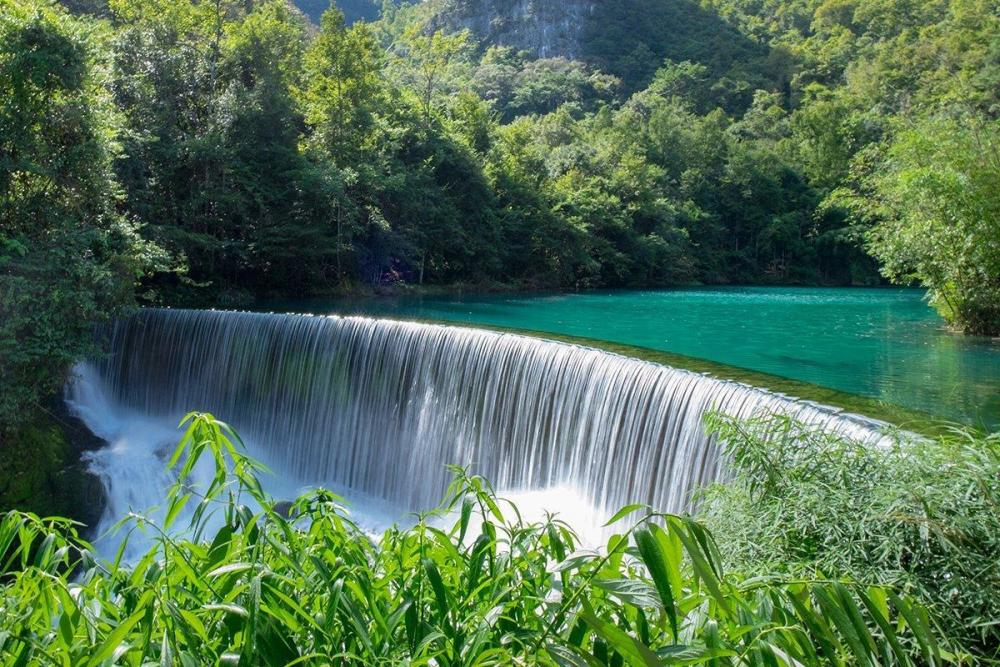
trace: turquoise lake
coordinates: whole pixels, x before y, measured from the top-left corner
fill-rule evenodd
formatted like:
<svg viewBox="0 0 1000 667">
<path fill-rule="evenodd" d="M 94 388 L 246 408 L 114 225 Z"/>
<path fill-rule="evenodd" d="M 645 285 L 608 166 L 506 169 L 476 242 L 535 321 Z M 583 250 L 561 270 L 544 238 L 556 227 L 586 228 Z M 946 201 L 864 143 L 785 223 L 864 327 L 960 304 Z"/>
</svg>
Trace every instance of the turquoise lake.
<svg viewBox="0 0 1000 667">
<path fill-rule="evenodd" d="M 725 287 L 635 291 L 610 291 L 564 294 L 508 294 L 291 301 L 264 303 L 267 309 L 314 313 L 359 314 L 398 318 L 419 318 L 525 329 L 591 338 L 679 354 L 784 377 L 879 400 L 951 420 L 996 429 L 1000 424 L 1000 340 L 965 337 L 947 330 L 943 321 L 923 300 L 923 291 L 906 289 Z"/>
</svg>

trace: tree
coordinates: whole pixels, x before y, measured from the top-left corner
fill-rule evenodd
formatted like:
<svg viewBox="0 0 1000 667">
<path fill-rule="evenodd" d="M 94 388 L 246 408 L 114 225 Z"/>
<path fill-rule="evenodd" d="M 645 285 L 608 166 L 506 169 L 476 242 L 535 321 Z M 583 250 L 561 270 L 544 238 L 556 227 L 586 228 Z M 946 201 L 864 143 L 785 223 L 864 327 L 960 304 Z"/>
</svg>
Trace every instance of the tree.
<svg viewBox="0 0 1000 667">
<path fill-rule="evenodd" d="M 306 120 L 314 130 L 313 140 L 319 142 L 338 165 L 350 164 L 371 138 L 375 128 L 375 117 L 385 101 L 386 90 L 382 76 L 383 54 L 368 25 L 360 24 L 348 28 L 341 13 L 333 7 L 323 15 L 319 32 L 306 54 L 305 69 L 306 86 L 303 101 L 306 112 Z"/>
<path fill-rule="evenodd" d="M 151 248 L 138 241 L 135 225 L 117 211 L 119 188 L 112 175 L 116 118 L 104 85 L 105 69 L 95 55 L 98 39 L 82 24 L 50 5 L 30 0 L 0 0 L 0 275 L 0 431 L 14 428 L 32 417 L 36 403 L 63 387 L 71 364 L 94 350 L 92 323 L 109 318 L 132 302 L 135 282 L 154 255 Z"/>
<path fill-rule="evenodd" d="M 340 248 L 329 223 L 330 202 L 339 201 L 343 183 L 327 177 L 328 171 L 307 158 L 299 148 L 303 119 L 291 91 L 301 86 L 305 40 L 304 24 L 283 1 L 272 1 L 259 5 L 240 22 L 230 27 L 222 46 L 222 75 L 227 88 L 216 103 L 225 122 L 217 123 L 224 131 L 222 139 L 230 156 L 225 182 L 234 195 L 232 238 L 246 243 L 246 264 L 238 275 L 239 284 L 260 294 L 279 284 L 286 289 L 302 290 L 331 276 Z"/>
<path fill-rule="evenodd" d="M 130 214 L 145 222 L 144 235 L 161 245 L 175 258 L 177 273 L 158 275 L 150 285 L 169 298 L 197 299 L 209 287 L 217 291 L 235 279 L 236 270 L 247 262 L 247 243 L 229 212 L 239 207 L 240 199 L 229 185 L 226 172 L 233 164 L 224 140 L 227 115 L 220 113 L 219 96 L 226 88 L 224 73 L 220 71 L 222 34 L 243 11 L 229 2 L 194 3 L 187 0 L 110 0 L 116 29 L 111 51 L 113 63 L 111 87 L 126 128 L 121 137 L 124 150 L 114 167 L 125 192 L 125 203 Z"/>
<path fill-rule="evenodd" d="M 617 78 L 592 71 L 583 63 L 562 58 L 547 58 L 534 60 L 526 64 L 517 76 L 509 111 L 515 115 L 552 112 L 564 103 L 576 103 L 582 108 L 593 109 L 610 98 L 620 83 Z"/>
<path fill-rule="evenodd" d="M 336 270 L 337 281 L 347 280 L 344 257 L 355 252 L 354 238 L 363 232 L 366 225 L 370 234 L 382 228 L 383 217 L 373 204 L 369 185 L 376 180 L 381 159 L 376 139 L 379 129 L 378 117 L 388 102 L 389 93 L 383 77 L 383 54 L 368 25 L 361 23 L 348 28 L 340 11 L 332 7 L 322 17 L 320 31 L 306 53 L 304 73 L 305 85 L 300 102 L 305 111 L 305 121 L 312 130 L 307 142 L 314 163 L 323 174 L 324 181 L 332 186 L 329 202 L 334 217 Z"/>
<path fill-rule="evenodd" d="M 872 225 L 867 234 L 868 247 L 881 262 L 882 272 L 893 281 L 906 283 L 918 281 L 930 289 L 931 301 L 951 323 L 971 334 L 1000 335 L 1000 152 L 1000 122 L 964 114 L 930 116 L 900 131 L 881 159 L 864 175 L 859 191 L 837 193 Z"/>
<path fill-rule="evenodd" d="M 455 80 L 459 74 L 459 68 L 471 47 L 470 34 L 467 30 L 450 34 L 440 29 L 431 33 L 423 23 L 417 23 L 408 27 L 403 33 L 400 45 L 403 51 L 406 62 L 405 72 L 412 83 L 418 95 L 425 124 L 429 124 L 436 96 L 447 83 Z"/>
</svg>

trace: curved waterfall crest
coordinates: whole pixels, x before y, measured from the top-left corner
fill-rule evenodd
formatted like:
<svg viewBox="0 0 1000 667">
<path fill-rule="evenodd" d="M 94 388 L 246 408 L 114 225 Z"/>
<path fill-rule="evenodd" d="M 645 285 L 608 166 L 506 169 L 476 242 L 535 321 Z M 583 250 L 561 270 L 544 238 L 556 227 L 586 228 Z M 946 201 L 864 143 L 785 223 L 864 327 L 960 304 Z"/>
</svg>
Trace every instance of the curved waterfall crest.
<svg viewBox="0 0 1000 667">
<path fill-rule="evenodd" d="M 405 509 L 425 509 L 438 501 L 450 478 L 446 464 L 468 465 L 506 491 L 568 485 L 608 512 L 635 501 L 671 511 L 683 511 L 693 489 L 724 475 L 719 450 L 702 428 L 702 416 L 711 409 L 744 416 L 761 411 L 780 411 L 809 422 L 862 437 L 876 435 L 880 423 L 744 385 L 593 349 L 534 337 L 453 326 L 355 317 L 268 314 L 245 312 L 144 309 L 105 328 L 110 354 L 86 365 L 87 373 L 102 385 L 102 391 L 123 408 L 154 417 L 178 419 L 189 410 L 209 411 L 235 426 L 257 455 L 279 472 L 304 483 L 333 484 L 376 496 Z"/>
</svg>

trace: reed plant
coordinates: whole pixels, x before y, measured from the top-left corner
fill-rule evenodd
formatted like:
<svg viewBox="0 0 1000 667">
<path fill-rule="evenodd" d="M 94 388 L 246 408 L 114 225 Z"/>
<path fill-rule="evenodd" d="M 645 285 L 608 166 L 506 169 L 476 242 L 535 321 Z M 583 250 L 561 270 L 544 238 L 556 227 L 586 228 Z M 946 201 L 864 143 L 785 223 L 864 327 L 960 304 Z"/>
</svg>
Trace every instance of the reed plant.
<svg viewBox="0 0 1000 667">
<path fill-rule="evenodd" d="M 844 577 L 888 586 L 910 593 L 928 609 L 945 639 L 968 650 L 979 663 L 1000 664 L 1000 434 L 987 435 L 954 426 L 931 438 L 891 432 L 879 447 L 824 431 L 782 416 L 762 414 L 747 420 L 713 414 L 708 425 L 726 449 L 732 478 L 703 492 L 699 517 L 715 532 L 726 567 L 763 576 Z"/>
<path fill-rule="evenodd" d="M 743 577 L 728 573 L 713 535 L 697 521 L 635 505 L 621 509 L 608 524 L 622 528 L 599 549 L 583 549 L 571 527 L 552 516 L 536 523 L 525 521 L 514 505 L 499 498 L 487 481 L 458 468 L 440 510 L 373 538 L 352 521 L 340 497 L 323 490 L 308 492 L 288 507 L 277 507 L 260 486 L 261 467 L 244 453 L 237 434 L 208 414 L 191 414 L 172 461 L 178 480 L 161 509 L 162 520 L 137 514 L 122 520 L 123 544 L 132 530 L 155 535 L 154 545 L 138 560 L 97 561 L 70 521 L 9 511 L 0 522 L 0 662 L 4 665 L 350 665 L 552 665 L 561 666 L 931 664 L 958 659 L 937 641 L 928 612 L 894 587 L 820 578 Z M 214 459 L 215 477 L 198 488 L 188 481 L 202 457 Z"/>
</svg>

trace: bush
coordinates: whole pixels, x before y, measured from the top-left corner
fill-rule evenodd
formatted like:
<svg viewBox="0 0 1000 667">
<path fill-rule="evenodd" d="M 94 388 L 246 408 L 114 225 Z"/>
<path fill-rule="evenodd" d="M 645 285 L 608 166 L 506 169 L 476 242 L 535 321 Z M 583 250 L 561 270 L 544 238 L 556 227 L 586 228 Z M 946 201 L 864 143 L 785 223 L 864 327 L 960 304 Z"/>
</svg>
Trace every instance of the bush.
<svg viewBox="0 0 1000 667">
<path fill-rule="evenodd" d="M 930 117 L 901 128 L 866 180 L 864 191 L 845 197 L 843 190 L 832 198 L 843 202 L 871 224 L 867 232 L 867 249 L 880 261 L 882 274 L 900 284 L 918 282 L 928 288 L 930 300 L 946 319 L 966 333 L 995 336 L 1000 334 L 1000 248 L 996 242 L 1000 229 L 1000 122 L 981 114 L 957 114 L 953 116 Z"/>
<path fill-rule="evenodd" d="M 527 525 L 513 506 L 497 498 L 485 481 L 458 469 L 440 517 L 421 516 L 411 529 L 392 528 L 375 542 L 350 521 L 337 497 L 320 489 L 277 511 L 258 483 L 258 466 L 242 454 L 232 430 L 207 415 L 194 415 L 172 460 L 181 480 L 168 495 L 162 524 L 137 515 L 122 524 L 155 535 L 156 546 L 134 563 L 96 563 L 70 523 L 12 511 L 0 521 L 0 652 L 4 664 L 141 664 L 147 661 L 180 665 L 226 664 L 601 665 L 717 664 L 734 665 L 910 663 L 911 648 L 925 665 L 942 661 L 924 611 L 890 589 L 842 582 L 745 580 L 724 574 L 713 538 L 700 524 L 682 517 L 652 513 L 642 506 L 625 507 L 613 520 L 640 519 L 599 551 L 580 551 L 571 528 L 554 519 Z M 202 489 L 183 483 L 205 453 L 215 460 L 217 475 Z M 172 526 L 190 501 L 195 505 L 186 539 Z M 73 580 L 64 573 L 76 565 L 82 572 Z M 451 529 L 435 527 L 450 516 Z"/>
<path fill-rule="evenodd" d="M 715 415 L 709 425 L 719 436 L 732 460 L 733 480 L 705 491 L 700 516 L 718 537 L 728 567 L 761 575 L 846 577 L 897 587 L 911 592 L 928 607 L 946 635 L 982 659 L 1000 659 L 1000 451 L 1000 434 L 984 436 L 958 431 L 932 440 L 900 437 L 885 447 L 874 447 L 823 432 L 785 418 L 764 415 L 746 422 Z"/>
</svg>

